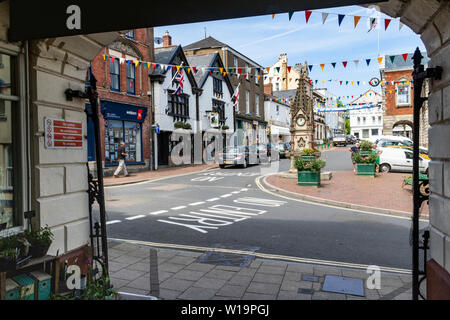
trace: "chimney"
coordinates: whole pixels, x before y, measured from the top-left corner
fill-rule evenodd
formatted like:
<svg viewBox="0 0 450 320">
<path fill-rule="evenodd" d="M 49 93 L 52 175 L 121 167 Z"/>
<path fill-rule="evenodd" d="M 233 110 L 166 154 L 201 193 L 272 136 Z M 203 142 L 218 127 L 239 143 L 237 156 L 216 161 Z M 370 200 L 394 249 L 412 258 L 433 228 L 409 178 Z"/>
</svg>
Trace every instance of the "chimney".
<svg viewBox="0 0 450 320">
<path fill-rule="evenodd" d="M 270 84 L 265 84 L 264 87 L 264 93 L 268 95 L 271 95 L 272 97 L 273 93 L 273 88 L 272 83 L 268 83 Z"/>
<path fill-rule="evenodd" d="M 163 37 L 163 47 L 168 47 L 172 46 L 172 37 L 170 36 L 168 31 L 166 31 L 165 35 Z"/>
</svg>

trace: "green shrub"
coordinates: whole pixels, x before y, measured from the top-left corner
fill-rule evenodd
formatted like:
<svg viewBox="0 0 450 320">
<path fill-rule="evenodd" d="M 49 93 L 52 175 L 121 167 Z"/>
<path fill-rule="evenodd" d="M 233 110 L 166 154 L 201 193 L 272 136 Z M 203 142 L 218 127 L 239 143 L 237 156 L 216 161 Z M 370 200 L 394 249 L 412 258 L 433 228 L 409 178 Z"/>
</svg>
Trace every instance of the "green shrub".
<svg viewBox="0 0 450 320">
<path fill-rule="evenodd" d="M 191 124 L 187 123 L 185 123 L 183 128 L 186 130 L 192 130 L 192 128 Z"/>
<path fill-rule="evenodd" d="M 25 233 L 25 237 L 29 243 L 33 246 L 43 246 L 50 245 L 55 237 L 48 226 L 41 228 L 37 230 L 32 231 L 26 230 Z"/>
<path fill-rule="evenodd" d="M 320 171 L 320 169 L 324 168 L 326 164 L 326 162 L 322 160 L 318 160 L 308 161 L 301 159 L 303 158 L 297 158 L 294 165 L 299 171 L 309 171 L 316 172 Z"/>
<path fill-rule="evenodd" d="M 378 156 L 374 154 L 372 154 L 369 156 L 362 156 L 359 154 L 358 154 L 354 156 L 354 159 L 356 163 L 375 163 L 377 160 Z"/>
<path fill-rule="evenodd" d="M 373 144 L 369 141 L 361 141 L 360 144 L 360 151 L 372 151 L 372 148 Z"/>
<path fill-rule="evenodd" d="M 225 125 L 222 127 L 222 130 L 228 130 L 229 128 L 229 126 Z"/>
<path fill-rule="evenodd" d="M 185 125 L 185 123 L 181 121 L 178 121 L 180 122 L 176 122 L 174 125 L 174 128 L 177 129 L 183 129 Z"/>
<path fill-rule="evenodd" d="M 303 148 L 302 154 L 305 155 L 313 155 L 315 154 L 315 150 L 312 148 L 305 148 L 304 150 Z"/>
</svg>

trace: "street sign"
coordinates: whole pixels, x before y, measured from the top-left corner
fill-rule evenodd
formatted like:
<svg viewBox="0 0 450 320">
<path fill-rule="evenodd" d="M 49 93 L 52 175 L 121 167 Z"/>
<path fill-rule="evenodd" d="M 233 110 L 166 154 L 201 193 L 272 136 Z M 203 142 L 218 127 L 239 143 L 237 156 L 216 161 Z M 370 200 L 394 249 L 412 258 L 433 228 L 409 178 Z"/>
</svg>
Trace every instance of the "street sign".
<svg viewBox="0 0 450 320">
<path fill-rule="evenodd" d="M 283 13 L 298 11 L 328 8 L 342 6 L 383 2 L 388 0 L 318 0 L 314 1 L 306 0 L 230 0 L 225 2 L 197 0 L 185 1 L 186 0 L 160 1 L 137 0 L 130 5 L 117 1 L 109 1 L 106 5 L 104 1 L 81 0 L 41 0 L 37 1 L 21 0 L 9 1 L 10 9 L 10 18 L 9 41 L 13 42 L 17 41 L 48 38 L 124 30 L 198 22 Z"/>
<path fill-rule="evenodd" d="M 73 149 L 83 149 L 83 127 L 81 121 L 69 121 L 58 119 L 44 118 L 45 142 L 45 147 L 48 149 L 66 148 Z"/>
<path fill-rule="evenodd" d="M 155 133 L 158 134 L 160 134 L 160 128 L 159 124 L 157 125 L 156 125 L 155 129 Z"/>
</svg>

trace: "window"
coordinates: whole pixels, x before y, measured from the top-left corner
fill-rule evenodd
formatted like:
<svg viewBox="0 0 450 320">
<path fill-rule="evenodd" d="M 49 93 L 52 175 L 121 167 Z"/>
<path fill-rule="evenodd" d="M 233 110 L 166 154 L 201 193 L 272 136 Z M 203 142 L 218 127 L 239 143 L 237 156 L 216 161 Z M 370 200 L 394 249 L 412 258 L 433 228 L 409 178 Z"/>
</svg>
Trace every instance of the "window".
<svg viewBox="0 0 450 320">
<path fill-rule="evenodd" d="M 373 115 L 372 119 L 372 123 L 375 124 L 376 120 L 376 119 Z"/>
<path fill-rule="evenodd" d="M 275 83 L 275 91 L 279 91 L 280 89 L 280 84 L 279 83 Z"/>
<path fill-rule="evenodd" d="M 379 130 L 377 129 L 372 129 L 372 136 L 378 136 L 378 134 Z"/>
<path fill-rule="evenodd" d="M 382 118 L 380 115 L 378 118 L 378 124 L 381 124 L 382 122 Z"/>
<path fill-rule="evenodd" d="M 135 65 L 133 64 L 127 64 L 127 93 L 135 95 L 136 94 L 135 81 Z"/>
<path fill-rule="evenodd" d="M 234 66 L 237 70 L 238 66 L 238 61 L 237 57 L 234 57 Z"/>
<path fill-rule="evenodd" d="M 364 129 L 362 135 L 363 135 L 363 139 L 369 138 L 369 132 L 370 134 L 369 129 Z"/>
<path fill-rule="evenodd" d="M 258 117 L 260 115 L 259 104 L 259 94 L 255 94 L 255 112 Z"/>
<path fill-rule="evenodd" d="M 174 122 L 182 121 L 186 121 L 189 117 L 189 97 L 186 95 L 177 95 L 173 93 L 172 93 L 168 95 L 168 104 L 169 110 L 168 115 L 173 116 L 174 118 Z"/>
<path fill-rule="evenodd" d="M 250 114 L 250 108 L 249 95 L 249 91 L 246 91 L 246 113 L 249 114 Z"/>
<path fill-rule="evenodd" d="M 222 80 L 217 78 L 213 78 L 213 88 L 214 94 L 223 94 L 223 82 Z"/>
<path fill-rule="evenodd" d="M 113 62 L 111 58 L 110 66 L 111 84 L 111 85 L 110 89 L 113 91 L 120 92 L 120 62 L 118 58 L 115 58 Z"/>
<path fill-rule="evenodd" d="M 125 34 L 125 36 L 126 38 L 134 40 L 135 38 L 135 31 L 134 29 Z"/>
<path fill-rule="evenodd" d="M 413 153 L 408 151 L 405 151 L 406 158 L 409 159 L 413 159 Z"/>
<path fill-rule="evenodd" d="M 217 112 L 219 115 L 219 124 L 221 125 L 225 125 L 226 120 L 225 117 L 225 103 L 217 100 L 213 99 L 212 103 L 213 107 L 213 109 L 212 107 L 213 112 Z"/>
<path fill-rule="evenodd" d="M 363 123 L 365 126 L 366 122 L 366 117 L 363 117 Z"/>
<path fill-rule="evenodd" d="M 410 86 L 408 85 L 398 85 L 397 88 L 397 106 L 409 106 L 410 104 Z"/>
<path fill-rule="evenodd" d="M 140 123 L 115 120 L 108 120 L 108 126 L 105 130 L 105 159 L 106 163 L 113 164 L 119 162 L 119 146 L 122 141 L 126 143 L 125 152 L 129 155 L 125 158 L 127 162 L 142 162 L 142 148 L 141 125 Z"/>
<path fill-rule="evenodd" d="M 361 118 L 359 117 L 358 117 L 357 118 L 358 126 L 361 122 Z"/>
<path fill-rule="evenodd" d="M 245 67 L 246 79 L 249 80 L 249 67 L 247 63 L 246 62 Z"/>
</svg>

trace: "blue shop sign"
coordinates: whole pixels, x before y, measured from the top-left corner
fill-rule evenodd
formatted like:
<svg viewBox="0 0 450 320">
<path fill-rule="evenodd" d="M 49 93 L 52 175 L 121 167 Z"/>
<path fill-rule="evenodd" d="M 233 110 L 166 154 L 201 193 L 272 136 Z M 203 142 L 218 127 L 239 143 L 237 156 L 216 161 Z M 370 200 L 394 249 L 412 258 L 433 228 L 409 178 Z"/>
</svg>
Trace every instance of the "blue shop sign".
<svg viewBox="0 0 450 320">
<path fill-rule="evenodd" d="M 101 101 L 101 111 L 105 119 L 115 120 L 130 121 L 141 123 L 145 121 L 148 111 L 147 107 L 140 107 L 121 103 L 106 101 Z"/>
</svg>

